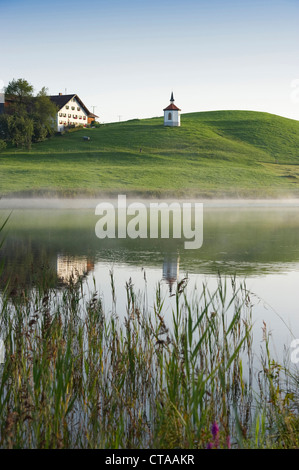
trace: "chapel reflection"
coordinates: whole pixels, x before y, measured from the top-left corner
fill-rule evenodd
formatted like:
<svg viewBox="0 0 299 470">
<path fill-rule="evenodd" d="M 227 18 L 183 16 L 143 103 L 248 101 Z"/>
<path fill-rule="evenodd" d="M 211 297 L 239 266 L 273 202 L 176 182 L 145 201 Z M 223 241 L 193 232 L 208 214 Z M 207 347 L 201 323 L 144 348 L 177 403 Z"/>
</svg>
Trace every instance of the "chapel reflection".
<svg viewBox="0 0 299 470">
<path fill-rule="evenodd" d="M 162 279 L 167 283 L 169 287 L 169 291 L 170 295 L 172 294 L 174 287 L 178 280 L 179 276 L 179 266 L 180 258 L 177 254 L 176 256 L 168 256 L 164 258 L 163 267 Z"/>
</svg>

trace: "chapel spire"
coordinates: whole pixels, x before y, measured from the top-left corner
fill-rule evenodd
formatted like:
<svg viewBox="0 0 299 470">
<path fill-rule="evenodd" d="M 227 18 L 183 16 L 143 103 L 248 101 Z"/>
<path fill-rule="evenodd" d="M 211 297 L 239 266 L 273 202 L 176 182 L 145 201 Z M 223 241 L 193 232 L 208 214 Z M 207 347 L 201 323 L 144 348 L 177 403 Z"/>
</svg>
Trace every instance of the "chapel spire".
<svg viewBox="0 0 299 470">
<path fill-rule="evenodd" d="M 163 111 L 164 111 L 164 126 L 170 126 L 175 127 L 180 126 L 180 111 L 181 111 L 174 103 L 174 97 L 173 92 L 171 92 L 170 103 Z"/>
</svg>

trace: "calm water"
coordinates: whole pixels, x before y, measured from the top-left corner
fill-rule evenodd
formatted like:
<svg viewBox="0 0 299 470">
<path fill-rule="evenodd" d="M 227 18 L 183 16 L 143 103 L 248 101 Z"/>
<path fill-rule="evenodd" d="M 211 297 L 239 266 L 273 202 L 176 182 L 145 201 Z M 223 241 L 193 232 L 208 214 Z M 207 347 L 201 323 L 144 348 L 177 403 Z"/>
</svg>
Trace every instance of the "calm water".
<svg viewBox="0 0 299 470">
<path fill-rule="evenodd" d="M 0 204 L 0 222 L 12 211 L 9 221 L 3 233 L 4 241 L 0 254 L 4 267 L 1 282 L 2 287 L 9 278 L 13 285 L 23 289 L 32 289 L 46 276 L 51 287 L 58 287 L 66 283 L 69 275 L 85 275 L 87 289 L 93 290 L 94 282 L 103 299 L 106 311 L 112 310 L 109 272 L 113 269 L 119 312 L 125 311 L 126 294 L 125 283 L 131 278 L 135 288 L 151 308 L 153 304 L 155 287 L 161 282 L 167 313 L 171 312 L 175 298 L 170 295 L 175 291 L 177 282 L 188 275 L 187 293 L 191 296 L 195 288 L 199 294 L 204 281 L 212 291 L 216 287 L 219 274 L 224 277 L 236 276 L 238 281 L 246 280 L 247 288 L 252 292 L 253 314 L 256 349 L 260 347 L 264 320 L 272 334 L 278 361 L 290 353 L 290 343 L 293 338 L 299 338 L 299 203 L 236 203 L 228 205 L 224 203 L 204 203 L 204 244 L 199 250 L 184 250 L 183 240 L 128 240 L 99 240 L 95 235 L 95 225 L 98 219 L 94 210 L 97 203 L 87 202 L 63 204 L 53 201 L 51 205 L 32 202 L 26 205 L 2 200 Z"/>
</svg>

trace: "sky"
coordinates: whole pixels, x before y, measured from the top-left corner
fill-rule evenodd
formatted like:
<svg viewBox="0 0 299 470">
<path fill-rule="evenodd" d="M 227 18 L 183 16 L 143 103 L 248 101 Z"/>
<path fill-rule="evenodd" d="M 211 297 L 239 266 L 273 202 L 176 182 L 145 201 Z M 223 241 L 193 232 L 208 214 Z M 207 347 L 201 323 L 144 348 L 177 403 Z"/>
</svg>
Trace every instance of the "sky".
<svg viewBox="0 0 299 470">
<path fill-rule="evenodd" d="M 45 86 L 50 94 L 67 93 L 77 94 L 87 107 L 98 116 L 100 122 L 113 122 L 162 116 L 173 90 L 176 105 L 185 113 L 219 110 L 250 110 L 267 112 L 299 120 L 299 27 L 299 0 L 132 0 L 74 0 L 43 2 L 39 0 L 0 0 L 0 90 L 13 79 L 23 78 L 32 84 L 36 93 Z"/>
</svg>

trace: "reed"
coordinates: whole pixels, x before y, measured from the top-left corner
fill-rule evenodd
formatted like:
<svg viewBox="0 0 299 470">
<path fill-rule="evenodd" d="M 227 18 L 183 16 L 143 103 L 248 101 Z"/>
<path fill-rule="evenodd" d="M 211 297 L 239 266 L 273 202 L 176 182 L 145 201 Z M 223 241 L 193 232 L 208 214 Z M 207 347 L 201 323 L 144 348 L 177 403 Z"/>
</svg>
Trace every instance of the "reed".
<svg viewBox="0 0 299 470">
<path fill-rule="evenodd" d="M 277 364 L 271 359 L 268 336 L 265 331 L 264 354 L 261 358 L 255 389 L 252 344 L 252 319 L 251 304 L 245 284 L 232 280 L 228 290 L 228 280 L 219 278 L 218 288 L 213 293 L 203 284 L 200 296 L 186 297 L 187 278 L 178 285 L 172 317 L 166 316 L 160 286 L 156 289 L 154 307 L 150 310 L 145 295 L 141 296 L 136 293 L 130 279 L 126 285 L 127 299 L 122 311 L 116 311 L 116 304 L 108 315 L 103 308 L 103 300 L 95 290 L 87 296 L 83 281 L 75 283 L 71 278 L 69 285 L 61 289 L 39 289 L 23 292 L 21 296 L 9 297 L 3 293 L 1 299 L 1 336 L 6 347 L 5 361 L 0 367 L 0 448 L 225 448 L 298 447 L 298 376 L 284 365 Z M 111 272 L 112 300 L 116 295 L 113 276 Z"/>
</svg>

